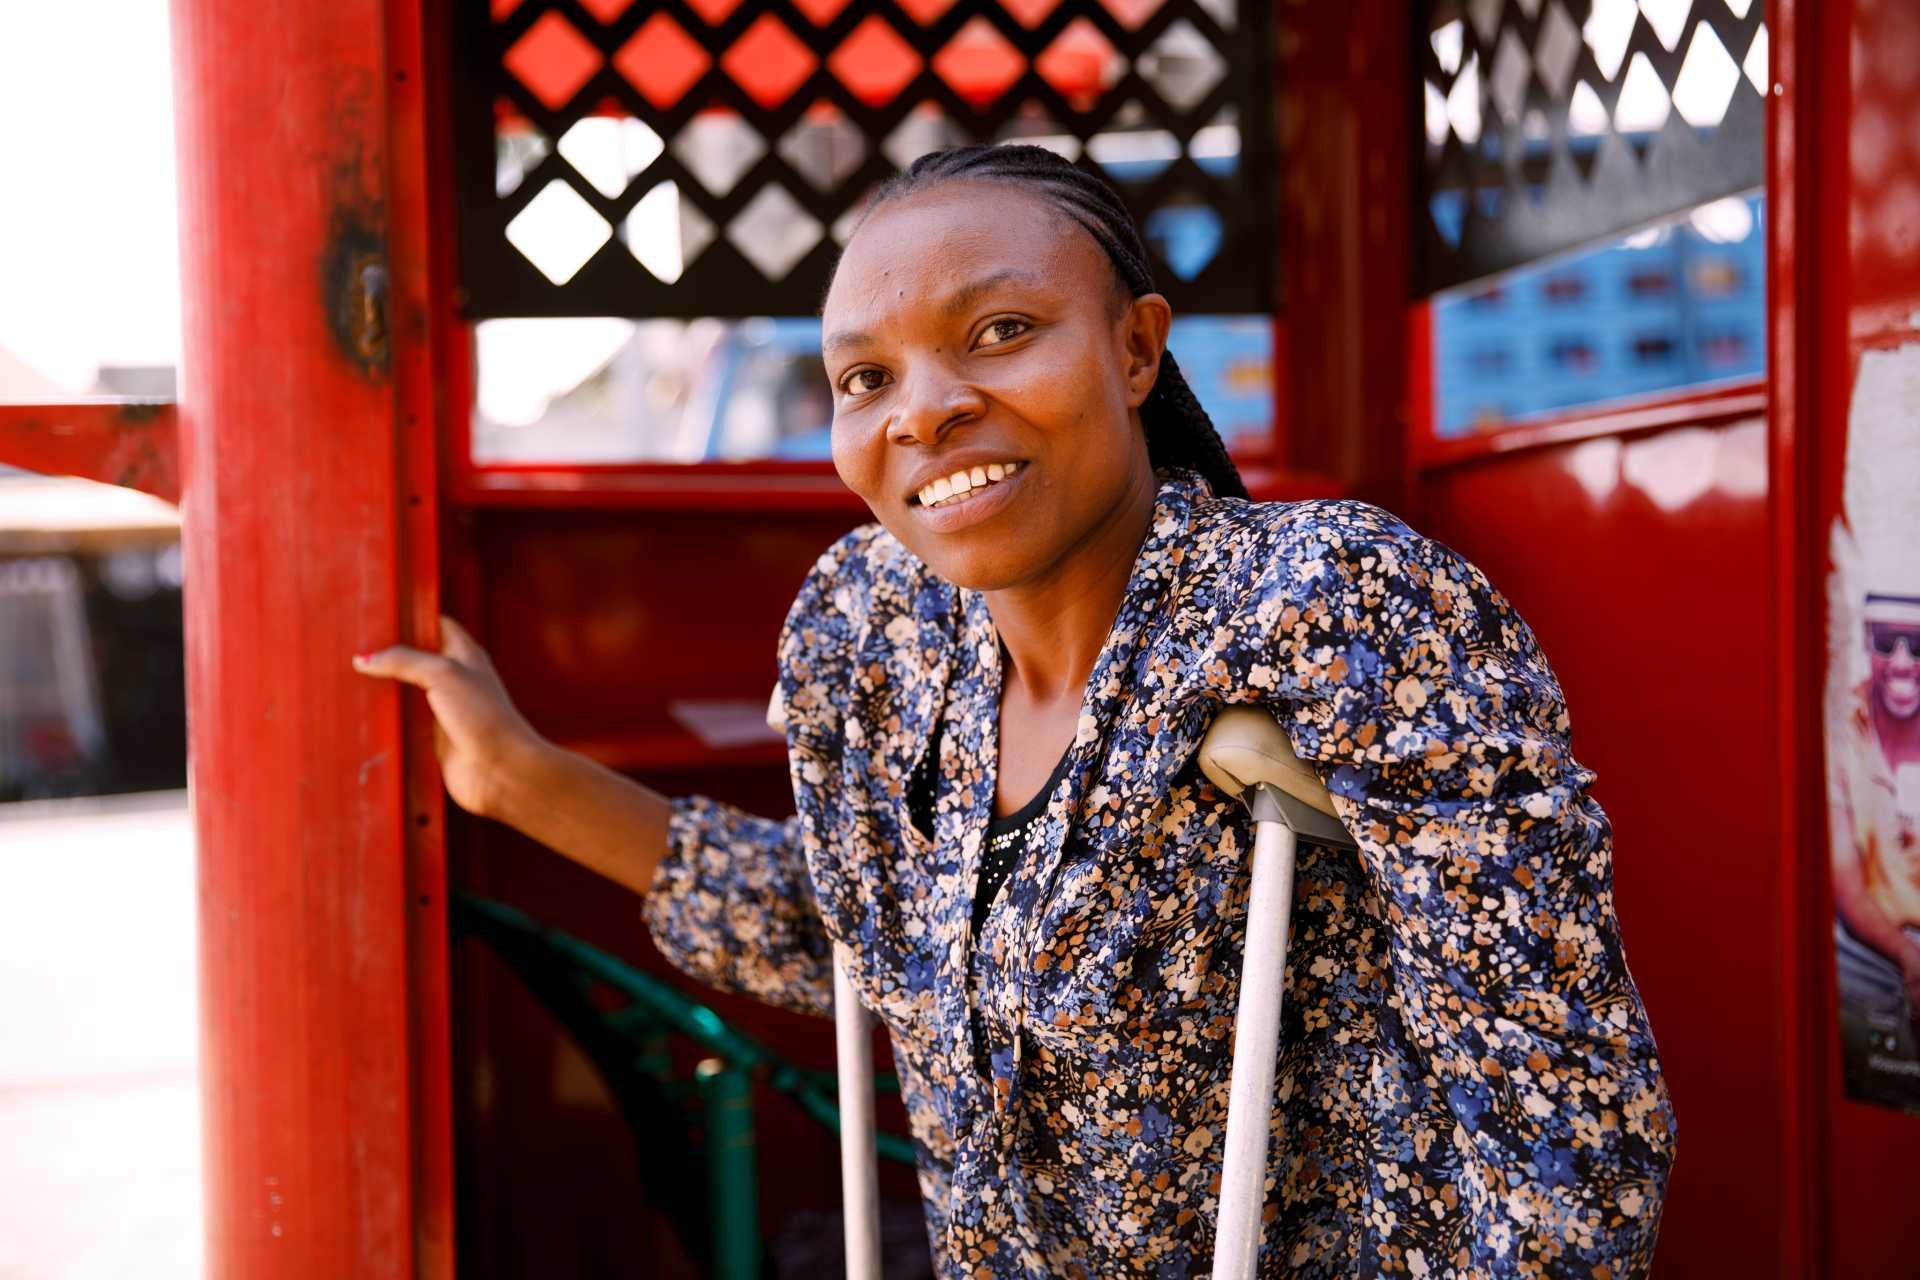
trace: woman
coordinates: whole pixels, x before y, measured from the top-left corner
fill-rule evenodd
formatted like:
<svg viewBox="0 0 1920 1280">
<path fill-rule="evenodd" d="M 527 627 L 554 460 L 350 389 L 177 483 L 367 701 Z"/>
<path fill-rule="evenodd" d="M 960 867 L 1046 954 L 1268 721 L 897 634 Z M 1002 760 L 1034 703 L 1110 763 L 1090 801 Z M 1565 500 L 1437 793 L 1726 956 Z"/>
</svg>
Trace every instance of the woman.
<svg viewBox="0 0 1920 1280">
<path fill-rule="evenodd" d="M 645 917 L 664 953 L 700 980 L 800 1009 L 829 1010 L 832 940 L 850 947 L 852 981 L 890 1030 L 912 1126 L 933 1252 L 943 1277 L 1188 1275 L 1210 1260 L 1245 916 L 1249 821 L 1197 771 L 1195 747 L 1222 704 L 1268 707 L 1325 780 L 1361 851 L 1299 850 L 1260 1274 L 1630 1277 L 1649 1266 L 1675 1138 L 1670 1102 L 1611 903 L 1611 829 L 1571 754 L 1563 695 L 1529 628 L 1475 567 L 1379 507 L 1344 499 L 1255 505 L 1168 353 L 1169 304 L 1153 290 L 1138 232 L 1111 189 L 1042 149 L 964 147 L 924 157 L 882 191 L 846 247 L 822 311 L 837 471 L 877 517 L 826 552 L 802 588 L 779 642 L 780 676 L 798 815 L 775 823 L 699 797 L 669 800 L 544 743 L 515 715 L 478 647 L 452 624 L 444 656 L 392 648 L 362 666 L 424 687 L 443 726 L 442 757 L 454 797 L 645 893 Z"/>
</svg>

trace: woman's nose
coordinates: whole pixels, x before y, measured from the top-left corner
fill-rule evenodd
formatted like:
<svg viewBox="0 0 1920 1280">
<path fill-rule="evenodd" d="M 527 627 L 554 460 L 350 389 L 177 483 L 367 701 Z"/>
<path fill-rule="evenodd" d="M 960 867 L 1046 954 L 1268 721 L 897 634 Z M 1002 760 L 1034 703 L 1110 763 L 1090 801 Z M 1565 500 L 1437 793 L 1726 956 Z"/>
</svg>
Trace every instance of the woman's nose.
<svg viewBox="0 0 1920 1280">
<path fill-rule="evenodd" d="M 890 438 L 901 444 L 937 444 L 953 426 L 979 416 L 984 409 L 984 400 L 973 387 L 943 371 L 927 370 L 913 376 L 900 401 L 900 408 L 890 426 Z"/>
</svg>

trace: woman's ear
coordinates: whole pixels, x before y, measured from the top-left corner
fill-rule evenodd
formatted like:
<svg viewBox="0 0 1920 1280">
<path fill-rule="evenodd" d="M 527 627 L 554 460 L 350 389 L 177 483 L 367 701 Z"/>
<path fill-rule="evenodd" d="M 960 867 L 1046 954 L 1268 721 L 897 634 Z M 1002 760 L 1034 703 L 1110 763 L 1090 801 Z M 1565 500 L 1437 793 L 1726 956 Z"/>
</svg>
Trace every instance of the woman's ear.
<svg viewBox="0 0 1920 1280">
<path fill-rule="evenodd" d="M 1172 318 L 1171 307 L 1160 293 L 1146 293 L 1131 299 L 1121 320 L 1120 333 L 1124 366 L 1129 388 L 1128 407 L 1138 407 L 1146 398 L 1156 381 Z"/>
</svg>

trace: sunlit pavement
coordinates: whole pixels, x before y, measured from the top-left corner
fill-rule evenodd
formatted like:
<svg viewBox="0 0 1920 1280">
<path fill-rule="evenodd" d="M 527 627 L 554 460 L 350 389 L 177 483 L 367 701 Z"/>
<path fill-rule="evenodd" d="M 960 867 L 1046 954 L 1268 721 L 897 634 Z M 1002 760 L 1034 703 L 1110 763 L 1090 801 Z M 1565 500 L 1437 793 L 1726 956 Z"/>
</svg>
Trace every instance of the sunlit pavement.
<svg viewBox="0 0 1920 1280">
<path fill-rule="evenodd" d="M 0 806 L 0 1280 L 191 1280 L 201 1275 L 201 1201 L 196 1056 L 193 853 L 184 792 L 107 799 Z"/>
</svg>

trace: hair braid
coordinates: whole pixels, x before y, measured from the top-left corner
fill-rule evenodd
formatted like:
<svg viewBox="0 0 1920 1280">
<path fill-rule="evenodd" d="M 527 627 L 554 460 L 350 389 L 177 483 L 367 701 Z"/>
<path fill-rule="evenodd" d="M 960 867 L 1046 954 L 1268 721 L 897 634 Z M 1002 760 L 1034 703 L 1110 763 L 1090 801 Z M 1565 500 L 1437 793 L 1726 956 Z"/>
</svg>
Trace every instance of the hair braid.
<svg viewBox="0 0 1920 1280">
<path fill-rule="evenodd" d="M 889 200 L 960 178 L 1018 183 L 1049 200 L 1085 229 L 1106 253 L 1117 280 L 1130 299 L 1155 291 L 1148 256 L 1137 225 L 1112 185 L 1045 148 L 1024 144 L 970 144 L 926 153 L 879 188 L 867 212 Z M 1248 492 L 1221 438 L 1169 351 L 1163 351 L 1157 378 L 1140 409 L 1150 461 L 1156 467 L 1183 467 L 1198 471 L 1219 496 L 1247 498 Z"/>
</svg>

